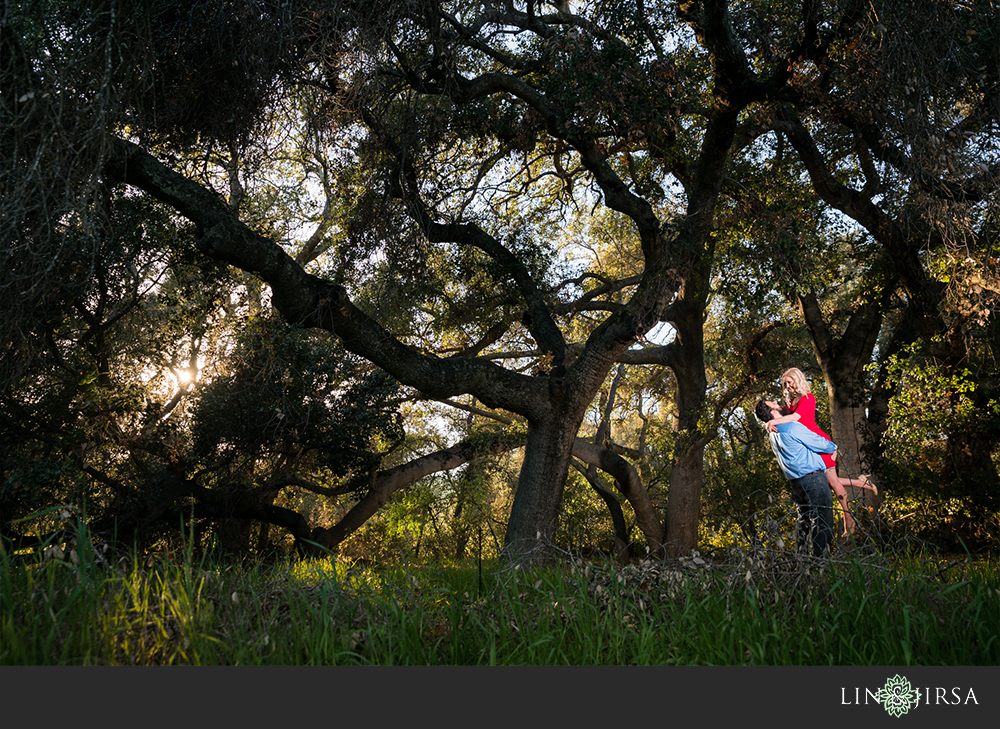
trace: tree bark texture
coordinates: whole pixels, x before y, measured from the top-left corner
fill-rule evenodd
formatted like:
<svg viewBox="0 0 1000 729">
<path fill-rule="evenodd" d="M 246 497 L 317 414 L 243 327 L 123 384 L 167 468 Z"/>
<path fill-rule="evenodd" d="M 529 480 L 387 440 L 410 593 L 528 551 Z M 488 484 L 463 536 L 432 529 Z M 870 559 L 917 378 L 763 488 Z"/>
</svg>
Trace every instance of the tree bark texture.
<svg viewBox="0 0 1000 729">
<path fill-rule="evenodd" d="M 825 379 L 829 397 L 832 440 L 838 445 L 838 472 L 843 477 L 857 478 L 862 473 L 870 472 L 870 465 L 862 461 L 866 449 L 865 436 L 870 431 L 866 419 L 866 388 L 864 367 L 871 360 L 881 329 L 883 318 L 880 306 L 865 304 L 858 307 L 851 315 L 845 331 L 838 339 L 834 338 L 822 314 L 817 297 L 810 293 L 798 297 L 799 309 L 808 330 L 815 355 Z"/>
</svg>

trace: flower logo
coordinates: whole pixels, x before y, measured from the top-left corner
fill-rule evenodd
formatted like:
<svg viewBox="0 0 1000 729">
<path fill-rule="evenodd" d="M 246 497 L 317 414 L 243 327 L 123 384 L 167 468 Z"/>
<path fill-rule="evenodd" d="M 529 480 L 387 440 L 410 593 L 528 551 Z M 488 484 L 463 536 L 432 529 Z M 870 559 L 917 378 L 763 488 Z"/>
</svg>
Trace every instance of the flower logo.
<svg viewBox="0 0 1000 729">
<path fill-rule="evenodd" d="M 898 717 L 908 712 L 911 707 L 916 707 L 919 702 L 919 694 L 912 688 L 908 679 L 897 674 L 895 677 L 887 680 L 885 685 L 879 692 L 879 699 L 887 713 L 894 717 Z"/>
</svg>

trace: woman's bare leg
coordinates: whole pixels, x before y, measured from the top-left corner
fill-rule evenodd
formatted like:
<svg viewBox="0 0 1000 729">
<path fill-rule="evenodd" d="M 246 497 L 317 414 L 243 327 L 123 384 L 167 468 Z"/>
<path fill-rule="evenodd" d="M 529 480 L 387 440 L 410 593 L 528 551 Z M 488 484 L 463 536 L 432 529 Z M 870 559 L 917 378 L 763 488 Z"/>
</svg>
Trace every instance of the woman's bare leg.
<svg viewBox="0 0 1000 729">
<path fill-rule="evenodd" d="M 849 482 L 849 479 L 842 479 L 838 477 L 834 468 L 828 468 L 826 472 L 828 482 L 841 506 L 842 510 L 844 525 L 844 532 L 842 536 L 848 536 L 854 532 L 855 523 L 849 509 L 849 501 L 847 492 L 843 482 Z"/>
<path fill-rule="evenodd" d="M 878 496 L 878 489 L 874 484 L 870 482 L 870 475 L 863 474 L 856 480 L 852 482 L 856 487 L 867 489 L 873 492 L 874 495 Z"/>
</svg>

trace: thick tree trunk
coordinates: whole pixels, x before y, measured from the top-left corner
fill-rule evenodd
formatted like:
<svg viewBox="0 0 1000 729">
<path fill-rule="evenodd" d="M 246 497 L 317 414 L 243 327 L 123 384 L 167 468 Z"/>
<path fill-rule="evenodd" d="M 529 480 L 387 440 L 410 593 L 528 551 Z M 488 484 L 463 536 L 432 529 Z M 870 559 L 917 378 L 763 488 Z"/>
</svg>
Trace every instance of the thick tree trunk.
<svg viewBox="0 0 1000 729">
<path fill-rule="evenodd" d="M 865 413 L 866 389 L 864 378 L 864 367 L 871 359 L 881 328 L 883 319 L 880 305 L 860 305 L 852 314 L 842 335 L 835 340 L 822 314 L 816 296 L 812 293 L 798 296 L 799 309 L 810 335 L 812 346 L 827 385 L 830 406 L 831 438 L 838 446 L 838 472 L 840 476 L 854 478 L 871 468 L 862 460 L 865 449 L 865 436 L 869 431 Z"/>
<path fill-rule="evenodd" d="M 857 386 L 852 383 L 840 380 L 835 387 L 828 382 L 828 392 L 830 400 L 831 436 L 838 447 L 837 461 L 838 473 L 841 477 L 856 478 L 861 474 L 870 472 L 870 468 L 863 458 L 866 433 L 868 429 L 865 409 L 855 404 L 854 398 L 862 395 Z"/>
<path fill-rule="evenodd" d="M 504 550 L 507 557 L 518 562 L 546 562 L 554 557 L 554 543 L 559 510 L 579 421 L 559 416 L 530 423 L 523 460 L 506 533 Z"/>
<path fill-rule="evenodd" d="M 700 498 L 704 475 L 704 448 L 699 443 L 685 447 L 684 442 L 689 439 L 681 434 L 675 447 L 675 459 L 670 478 L 670 488 L 665 521 L 666 556 L 673 557 L 689 555 L 698 545 L 698 528 L 700 512 Z"/>
<path fill-rule="evenodd" d="M 700 514 L 700 499 L 704 475 L 704 434 L 701 430 L 708 384 L 705 365 L 704 320 L 710 284 L 710 274 L 713 257 L 711 247 L 685 282 L 680 299 L 671 318 L 677 330 L 677 337 L 674 346 L 676 351 L 671 363 L 676 383 L 677 430 L 665 522 L 665 535 L 668 556 L 679 556 L 689 554 L 698 546 L 698 526 Z"/>
<path fill-rule="evenodd" d="M 676 427 L 677 431 L 666 512 L 662 529 L 643 528 L 651 548 L 657 552 L 661 549 L 653 544 L 667 545 L 666 553 L 673 555 L 689 554 L 698 545 L 698 524 L 700 516 L 700 499 L 704 474 L 704 447 L 707 441 L 706 434 L 699 429 L 699 422 L 703 415 L 707 387 L 700 313 L 695 312 L 679 330 L 678 340 L 666 346 L 637 353 L 629 353 L 628 362 L 669 366 L 673 371 L 676 381 Z"/>
</svg>

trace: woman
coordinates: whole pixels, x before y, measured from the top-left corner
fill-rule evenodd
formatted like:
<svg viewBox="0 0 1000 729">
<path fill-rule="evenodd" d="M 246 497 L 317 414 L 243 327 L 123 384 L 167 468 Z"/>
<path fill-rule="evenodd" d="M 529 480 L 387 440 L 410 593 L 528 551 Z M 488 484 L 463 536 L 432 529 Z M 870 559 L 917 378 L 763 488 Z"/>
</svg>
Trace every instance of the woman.
<svg viewBox="0 0 1000 729">
<path fill-rule="evenodd" d="M 789 414 L 773 419 L 767 423 L 767 430 L 773 431 L 778 424 L 797 421 L 813 432 L 828 440 L 833 440 L 819 428 L 815 420 L 816 400 L 810 391 L 810 386 L 801 370 L 797 368 L 790 368 L 782 375 L 782 385 Z M 849 486 L 871 490 L 877 496 L 878 490 L 869 480 L 866 474 L 857 479 L 842 478 L 837 475 L 836 463 L 830 455 L 822 454 L 827 480 L 841 504 L 843 510 L 845 531 L 842 536 L 853 534 L 855 523 L 848 507 L 848 497 L 846 489 Z"/>
</svg>

